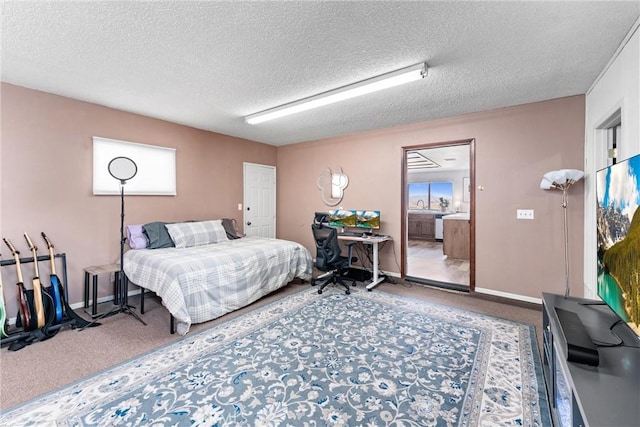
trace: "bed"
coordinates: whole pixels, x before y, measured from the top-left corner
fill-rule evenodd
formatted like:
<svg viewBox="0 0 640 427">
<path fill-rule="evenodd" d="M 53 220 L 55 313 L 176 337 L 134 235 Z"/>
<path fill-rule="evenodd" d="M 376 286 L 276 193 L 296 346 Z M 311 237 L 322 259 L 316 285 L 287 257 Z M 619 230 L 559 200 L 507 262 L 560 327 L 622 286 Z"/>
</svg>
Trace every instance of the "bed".
<svg viewBox="0 0 640 427">
<path fill-rule="evenodd" d="M 128 250 L 124 255 L 123 266 L 126 276 L 132 283 L 157 294 L 175 320 L 176 331 L 182 335 L 186 334 L 192 324 L 206 322 L 247 305 L 285 285 L 295 278 L 310 280 L 313 267 L 311 253 L 303 246 L 294 242 L 278 239 L 245 237 L 232 240 L 220 239 L 213 243 L 151 249 Z"/>
</svg>

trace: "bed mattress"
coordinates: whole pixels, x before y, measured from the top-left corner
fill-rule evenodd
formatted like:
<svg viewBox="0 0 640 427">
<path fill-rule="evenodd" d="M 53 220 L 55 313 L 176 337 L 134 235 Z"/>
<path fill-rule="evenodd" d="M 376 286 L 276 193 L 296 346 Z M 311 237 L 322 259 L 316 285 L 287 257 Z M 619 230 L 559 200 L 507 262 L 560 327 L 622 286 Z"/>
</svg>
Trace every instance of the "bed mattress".
<svg viewBox="0 0 640 427">
<path fill-rule="evenodd" d="M 132 283 L 154 292 L 161 298 L 163 304 L 175 318 L 177 332 L 183 335 L 187 333 L 191 324 L 205 322 L 245 306 L 285 285 L 295 278 L 311 279 L 313 265 L 311 255 L 305 247 L 297 243 L 285 240 L 253 237 L 244 238 L 188 248 L 171 248 L 130 250 L 125 253 L 123 266 L 125 274 Z"/>
</svg>

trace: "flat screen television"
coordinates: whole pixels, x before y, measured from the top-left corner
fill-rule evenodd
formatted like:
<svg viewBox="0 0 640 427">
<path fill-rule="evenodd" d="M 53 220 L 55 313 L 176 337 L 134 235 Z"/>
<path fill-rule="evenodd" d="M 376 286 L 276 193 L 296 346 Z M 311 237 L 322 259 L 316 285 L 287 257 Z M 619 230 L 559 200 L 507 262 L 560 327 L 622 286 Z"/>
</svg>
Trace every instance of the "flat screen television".
<svg viewBox="0 0 640 427">
<path fill-rule="evenodd" d="M 640 208 L 640 154 L 596 172 L 597 226 L 597 258 L 598 263 L 597 292 L 598 296 L 640 337 Z"/>
<path fill-rule="evenodd" d="M 336 227 L 357 228 L 361 229 L 374 230 L 380 229 L 380 211 L 374 210 L 333 210 L 328 212 L 328 225 Z"/>
</svg>

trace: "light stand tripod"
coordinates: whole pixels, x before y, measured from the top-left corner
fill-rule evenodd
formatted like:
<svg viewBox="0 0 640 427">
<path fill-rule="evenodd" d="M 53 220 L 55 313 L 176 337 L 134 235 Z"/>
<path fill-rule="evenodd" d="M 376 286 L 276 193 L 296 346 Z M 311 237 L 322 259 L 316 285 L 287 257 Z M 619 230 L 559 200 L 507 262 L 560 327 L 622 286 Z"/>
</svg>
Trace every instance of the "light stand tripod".
<svg viewBox="0 0 640 427">
<path fill-rule="evenodd" d="M 121 204 L 120 227 L 120 266 L 117 278 L 117 293 L 114 297 L 114 303 L 118 303 L 118 307 L 110 311 L 104 313 L 95 319 L 85 327 L 91 326 L 101 319 L 120 313 L 125 313 L 131 315 L 143 324 L 147 325 L 135 312 L 131 310 L 132 306 L 128 305 L 128 292 L 127 279 L 123 269 L 124 251 L 124 246 L 127 240 L 124 231 L 124 219 L 125 215 L 124 204 L 124 186 L 126 182 L 135 176 L 137 172 L 137 167 L 134 161 L 126 157 L 116 157 L 109 162 L 108 169 L 110 174 L 116 179 L 120 180 L 120 194 Z M 98 297 L 94 295 L 94 298 Z"/>
</svg>

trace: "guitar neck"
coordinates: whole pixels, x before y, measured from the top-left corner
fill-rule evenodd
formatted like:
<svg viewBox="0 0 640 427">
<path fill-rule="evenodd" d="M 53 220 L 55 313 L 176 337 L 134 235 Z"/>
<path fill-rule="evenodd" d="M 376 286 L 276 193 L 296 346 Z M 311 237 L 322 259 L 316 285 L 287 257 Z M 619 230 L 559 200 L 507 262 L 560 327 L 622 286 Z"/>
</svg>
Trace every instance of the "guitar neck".
<svg viewBox="0 0 640 427">
<path fill-rule="evenodd" d="M 50 263 L 51 273 L 53 275 L 57 275 L 55 267 L 55 259 L 54 254 L 53 247 L 50 247 L 49 250 Z"/>
<path fill-rule="evenodd" d="M 42 236 L 46 244 L 49 251 L 49 255 L 51 271 L 51 277 L 50 275 L 51 285 L 50 289 L 55 312 L 55 323 L 61 323 L 63 316 L 63 298 L 61 293 L 60 284 L 59 280 L 56 273 L 55 264 L 54 247 L 53 245 L 44 232 L 41 232 L 41 236 Z"/>
<path fill-rule="evenodd" d="M 34 249 L 32 252 L 34 260 L 34 277 L 39 277 L 39 272 L 37 256 L 37 251 Z"/>
<path fill-rule="evenodd" d="M 24 236 L 26 241 L 33 255 L 34 273 L 34 277 L 32 281 L 34 297 L 34 304 L 36 309 L 37 321 L 37 327 L 40 328 L 44 327 L 45 323 L 45 316 L 42 296 L 41 285 L 39 277 L 38 261 L 37 256 L 37 247 L 33 243 L 25 231 Z"/>
<path fill-rule="evenodd" d="M 17 253 L 15 254 L 14 255 L 14 261 L 15 259 L 16 269 L 17 279 L 19 283 L 24 283 L 23 278 L 21 270 L 19 254 Z"/>
<path fill-rule="evenodd" d="M 27 233 L 25 231 L 24 236 L 26 241 L 33 255 L 34 263 L 34 268 L 35 278 L 39 277 L 39 271 L 37 257 L 37 248 L 33 243 Z"/>
<path fill-rule="evenodd" d="M 53 275 L 57 275 L 55 268 L 54 250 L 54 246 L 44 232 L 40 232 L 47 245 L 49 252 L 50 262 L 51 274 Z"/>
<path fill-rule="evenodd" d="M 9 239 L 3 238 L 3 240 L 5 243 L 9 248 L 14 258 L 16 266 L 16 271 L 17 275 L 18 283 L 23 283 L 23 278 L 20 265 L 19 251 L 17 251 L 10 241 Z"/>
</svg>

